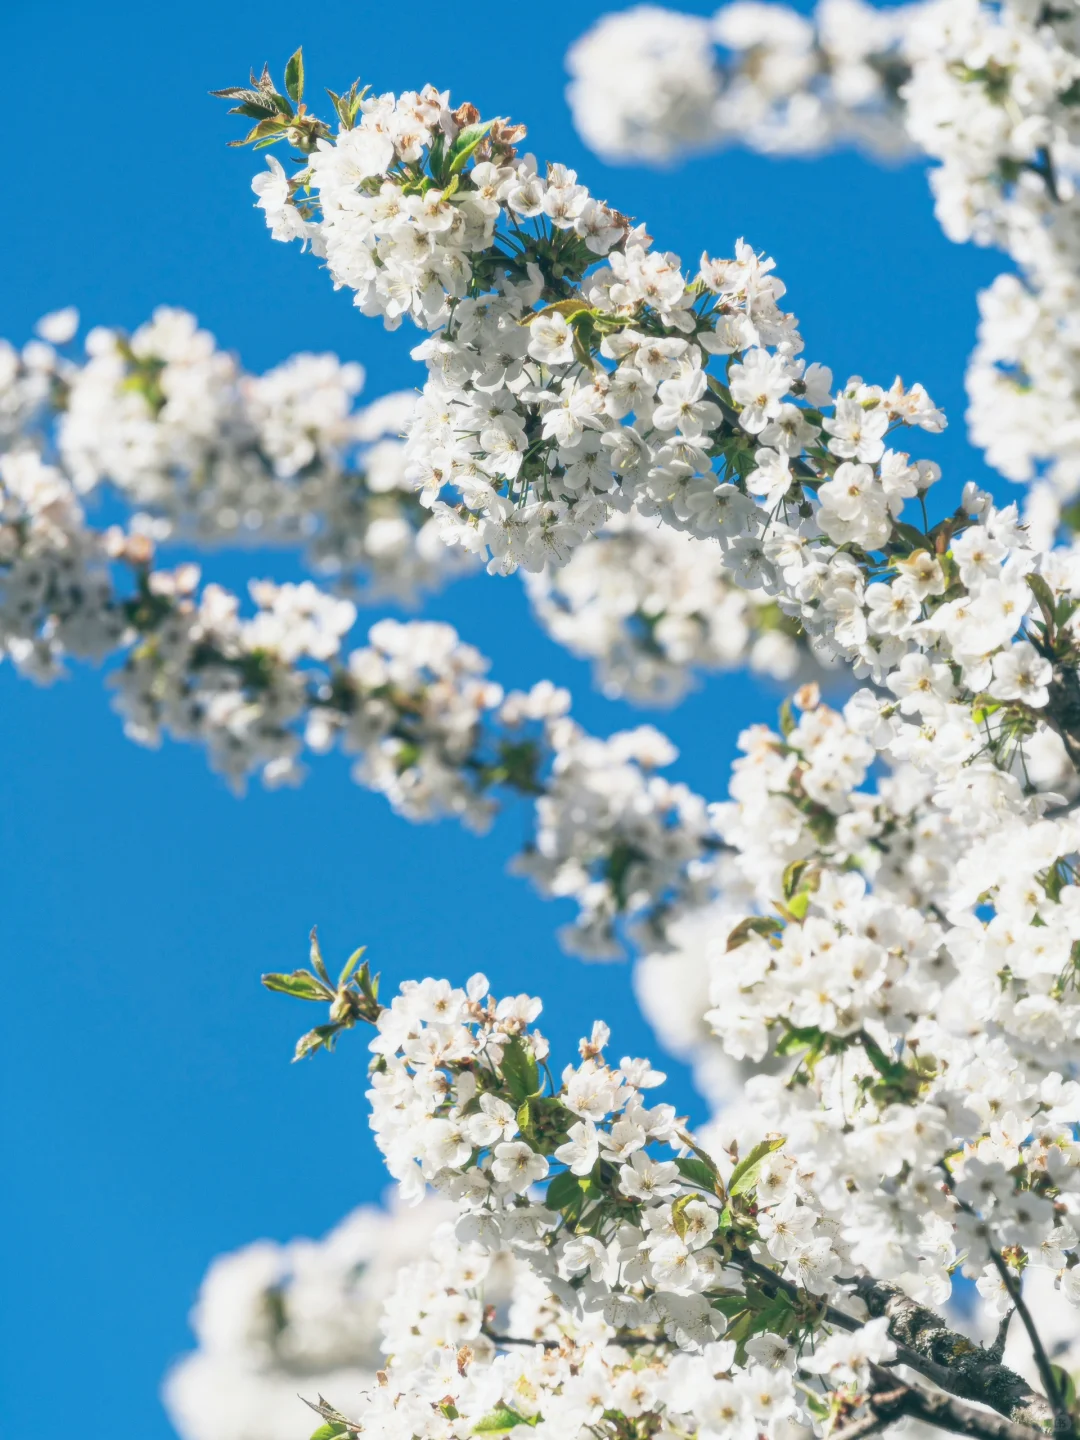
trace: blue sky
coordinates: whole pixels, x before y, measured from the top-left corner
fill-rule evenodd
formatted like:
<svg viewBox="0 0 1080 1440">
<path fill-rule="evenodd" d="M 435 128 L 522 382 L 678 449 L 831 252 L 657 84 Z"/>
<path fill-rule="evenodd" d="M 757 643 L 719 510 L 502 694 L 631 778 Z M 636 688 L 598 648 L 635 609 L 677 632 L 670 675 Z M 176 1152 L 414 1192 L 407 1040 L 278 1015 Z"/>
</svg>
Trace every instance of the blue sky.
<svg viewBox="0 0 1080 1440">
<path fill-rule="evenodd" d="M 584 967 L 559 955 L 552 932 L 569 915 L 503 872 L 527 820 L 511 810 L 485 839 L 450 826 L 412 827 L 351 784 L 339 757 L 317 762 L 302 791 L 234 798 L 192 749 L 140 750 L 124 739 L 100 673 L 83 670 L 47 691 L 0 669 L 0 722 L 5 774 L 0 809 L 0 917 L 6 958 L 3 1140 L 12 1175 L 1 1199 L 7 1287 L 0 1428 L 14 1440 L 38 1434 L 43 1418 L 76 1424 L 83 1440 L 172 1434 L 156 1395 L 164 1368 L 190 1343 L 185 1316 L 210 1257 L 256 1237 L 320 1233 L 384 1184 L 367 1131 L 361 1044 L 297 1068 L 286 1062 L 305 1015 L 259 990 L 259 973 L 303 963 L 306 931 L 317 921 L 330 957 L 364 943 L 388 977 L 486 970 L 496 989 L 541 988 L 552 1040 L 567 1047 L 596 1014 L 612 1022 L 619 1054 L 653 1045 L 632 1004 L 626 967 Z M 159 302 L 187 306 L 253 369 L 300 349 L 333 350 L 367 364 L 370 395 L 416 382 L 408 332 L 387 335 L 352 309 L 310 259 L 269 241 L 250 202 L 251 154 L 225 149 L 233 124 L 207 93 L 304 44 L 310 88 L 343 88 L 358 74 L 379 89 L 449 86 L 456 99 L 527 122 L 536 154 L 576 165 L 586 183 L 692 262 L 703 248 L 723 254 L 740 234 L 776 256 L 812 357 L 873 380 L 921 379 L 950 415 L 953 428 L 924 451 L 944 465 L 951 489 L 986 472 L 963 436 L 962 370 L 976 324 L 975 292 L 999 267 L 998 257 L 948 245 L 937 228 L 920 168 L 882 172 L 849 155 L 806 166 L 729 153 L 668 174 L 604 167 L 575 138 L 562 96 L 565 47 L 604 6 L 393 6 L 189 1 L 183 6 L 57 3 L 7 8 L 0 29 L 5 64 L 8 219 L 0 234 L 0 334 L 21 342 L 41 312 L 75 302 L 88 322 L 135 326 Z M 492 656 L 495 676 L 509 686 L 547 675 L 574 687 L 578 717 L 603 734 L 641 715 L 587 693 L 588 672 L 535 631 L 517 582 L 479 578 L 450 590 L 427 607 Z M 714 680 L 662 724 L 682 749 L 677 774 L 718 798 L 740 727 L 773 714 L 778 697 L 730 676 Z M 250 562 L 226 555 L 206 565 L 208 575 L 240 584 Z M 256 572 L 289 577 L 290 556 L 261 556 Z M 694 1104 L 683 1071 L 670 1067 L 680 1103 Z"/>
</svg>

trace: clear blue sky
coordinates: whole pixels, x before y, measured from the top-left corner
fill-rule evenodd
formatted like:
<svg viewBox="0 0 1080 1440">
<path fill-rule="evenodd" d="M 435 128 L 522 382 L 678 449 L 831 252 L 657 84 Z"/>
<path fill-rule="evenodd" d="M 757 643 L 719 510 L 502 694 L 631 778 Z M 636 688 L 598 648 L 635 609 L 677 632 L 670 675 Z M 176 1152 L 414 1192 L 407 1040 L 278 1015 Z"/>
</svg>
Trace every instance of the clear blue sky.
<svg viewBox="0 0 1080 1440">
<path fill-rule="evenodd" d="M 567 1046 L 595 1014 L 611 1020 L 620 1054 L 651 1045 L 630 998 L 627 968 L 585 968 L 560 956 L 551 936 L 568 914 L 503 873 L 526 819 L 511 812 L 485 840 L 452 827 L 414 828 L 350 784 L 340 759 L 320 761 L 303 791 L 234 799 L 193 750 L 142 751 L 124 739 L 98 673 L 82 671 L 47 692 L 1 670 L 0 894 L 4 960 L 4 1289 L 0 1429 L 12 1440 L 67 1422 L 86 1440 L 163 1440 L 172 1433 L 156 1396 L 162 1371 L 189 1342 L 185 1316 L 209 1258 L 256 1237 L 320 1233 L 383 1184 L 366 1126 L 362 1046 L 295 1068 L 286 1062 L 304 1015 L 259 991 L 259 972 L 302 964 L 308 927 L 317 921 L 331 957 L 364 942 L 389 977 L 486 970 L 497 989 L 539 986 L 546 1000 L 546 1031 Z M 879 381 L 922 379 L 954 423 L 932 450 L 955 485 L 986 474 L 963 437 L 962 368 L 975 325 L 975 290 L 997 270 L 998 258 L 948 245 L 939 235 L 919 168 L 884 174 L 850 156 L 805 166 L 728 153 L 676 174 L 609 169 L 588 155 L 573 134 L 561 92 L 566 44 L 605 6 L 385 5 L 188 0 L 184 5 L 54 3 L 3 8 L 7 218 L 0 235 L 0 333 L 20 342 L 41 312 L 76 302 L 89 323 L 137 324 L 161 301 L 189 307 L 252 367 L 267 367 L 298 348 L 331 349 L 368 365 L 371 395 L 414 382 L 409 333 L 385 336 L 294 249 L 271 244 L 250 201 L 251 155 L 224 149 L 233 124 L 206 94 L 304 43 L 310 85 L 342 89 L 358 73 L 378 89 L 449 86 L 456 98 L 527 122 L 537 155 L 577 165 L 587 183 L 692 262 L 704 247 L 721 254 L 741 235 L 775 255 L 813 357 Z M 518 582 L 475 579 L 429 606 L 494 657 L 496 676 L 511 686 L 547 674 L 575 687 L 579 717 L 604 734 L 634 718 L 626 708 L 587 695 L 588 669 L 562 655 L 531 626 Z M 715 680 L 664 724 L 683 750 L 677 773 L 713 797 L 720 796 L 738 728 L 773 713 L 777 697 L 730 677 Z M 224 557 L 207 572 L 236 584 L 246 564 Z M 266 557 L 262 573 L 292 574 L 289 557 Z M 693 1104 L 684 1073 L 672 1067 L 681 1103 Z"/>
</svg>

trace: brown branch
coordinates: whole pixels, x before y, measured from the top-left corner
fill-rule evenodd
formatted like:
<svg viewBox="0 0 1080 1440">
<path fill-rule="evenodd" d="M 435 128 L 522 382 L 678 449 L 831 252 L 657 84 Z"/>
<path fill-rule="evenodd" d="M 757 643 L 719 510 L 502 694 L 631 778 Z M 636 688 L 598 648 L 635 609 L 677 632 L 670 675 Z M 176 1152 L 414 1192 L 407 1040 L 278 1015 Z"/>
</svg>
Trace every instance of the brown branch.
<svg viewBox="0 0 1080 1440">
<path fill-rule="evenodd" d="M 951 1329 L 938 1315 L 917 1303 L 895 1285 L 865 1276 L 854 1281 L 855 1293 L 864 1301 L 872 1318 L 884 1316 L 889 1322 L 889 1334 L 898 1346 L 898 1362 L 912 1364 L 907 1357 L 913 1354 L 933 1367 L 911 1366 L 954 1396 L 984 1403 L 1022 1428 L 1046 1431 L 1060 1428 L 1050 1401 L 1036 1391 L 1020 1376 L 999 1362 L 993 1350 L 988 1351 Z M 1072 1434 L 1071 1420 L 1064 1434 Z"/>
<path fill-rule="evenodd" d="M 1040 714 L 1059 735 L 1073 764 L 1080 770 L 1080 675 L 1074 666 L 1058 664 L 1054 666 L 1053 677 L 1049 686 L 1049 699 L 1047 707 Z"/>
<path fill-rule="evenodd" d="M 530 1346 L 540 1345 L 544 1348 L 553 1350 L 559 1348 L 561 1341 L 549 1338 L 532 1338 L 508 1336 L 495 1333 L 483 1325 L 480 1333 L 495 1345 L 503 1347 L 510 1346 Z"/>
<path fill-rule="evenodd" d="M 906 1416 L 947 1431 L 984 1440 L 1042 1440 L 1043 1432 L 982 1408 L 967 1404 L 948 1394 L 930 1392 L 917 1385 L 896 1386 L 896 1378 L 888 1369 L 872 1364 L 871 1369 L 875 1387 L 868 1398 L 870 1414 L 886 1423 Z M 851 1426 L 834 1440 L 857 1440 L 855 1426 Z M 868 1427 L 858 1434 L 870 1434 L 873 1427 Z"/>
<path fill-rule="evenodd" d="M 557 1339 L 532 1337 L 519 1337 L 497 1334 L 485 1322 L 481 1327 L 481 1334 L 497 1346 L 531 1346 L 540 1345 L 547 1349 L 558 1349 L 563 1342 Z M 655 1345 L 662 1342 L 662 1337 L 647 1335 L 616 1335 L 611 1338 L 611 1343 L 628 1348 L 644 1345 Z"/>
<path fill-rule="evenodd" d="M 1009 1328 L 1012 1318 L 1016 1312 L 1015 1307 L 1011 1307 L 1001 1318 L 999 1322 L 995 1339 L 992 1345 L 986 1347 L 986 1354 L 999 1363 L 1002 1359 L 1007 1345 Z"/>
<path fill-rule="evenodd" d="M 893 1333 L 890 1326 L 890 1335 L 897 1349 L 896 1363 L 904 1364 L 943 1389 L 951 1388 L 952 1373 L 947 1365 L 939 1362 L 934 1357 L 906 1344 Z M 765 1286 L 770 1284 L 788 1294 L 792 1299 L 803 1300 L 807 1298 L 799 1286 L 751 1258 L 742 1259 L 736 1256 L 733 1260 Z M 852 1332 L 862 1327 L 862 1321 L 828 1304 L 824 1309 L 824 1319 L 834 1327 Z"/>
<path fill-rule="evenodd" d="M 864 1301 L 872 1319 L 883 1316 L 889 1321 L 889 1335 L 898 1350 L 893 1364 L 903 1364 L 951 1395 L 984 1403 L 1025 1430 L 1056 1430 L 1070 1437 L 1075 1433 L 1070 1419 L 1063 1425 L 1050 1402 L 1013 1371 L 1002 1364 L 997 1348 L 986 1350 L 951 1329 L 935 1313 L 918 1304 L 895 1285 L 862 1276 L 851 1282 L 856 1294 Z M 794 1283 L 747 1255 L 735 1254 L 732 1261 L 764 1286 L 772 1286 L 796 1300 L 811 1299 Z M 824 1319 L 836 1328 L 852 1331 L 861 1328 L 861 1321 L 832 1306 L 824 1306 Z"/>
</svg>

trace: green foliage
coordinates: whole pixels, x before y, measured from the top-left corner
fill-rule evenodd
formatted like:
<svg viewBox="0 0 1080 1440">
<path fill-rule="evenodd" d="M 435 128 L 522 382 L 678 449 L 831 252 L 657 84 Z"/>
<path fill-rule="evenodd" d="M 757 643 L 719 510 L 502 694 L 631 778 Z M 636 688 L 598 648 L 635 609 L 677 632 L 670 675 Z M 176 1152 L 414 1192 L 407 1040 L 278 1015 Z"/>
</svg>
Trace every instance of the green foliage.
<svg viewBox="0 0 1080 1440">
<path fill-rule="evenodd" d="M 733 1198 L 747 1193 L 756 1185 L 763 1161 L 770 1154 L 781 1148 L 785 1142 L 785 1137 L 778 1135 L 771 1135 L 755 1146 L 734 1168 L 728 1182 L 728 1192 Z"/>
<path fill-rule="evenodd" d="M 294 52 L 287 62 L 285 72 L 285 90 L 291 100 L 298 106 L 302 101 L 304 88 L 304 71 L 302 46 Z"/>
<path fill-rule="evenodd" d="M 524 1417 L 507 1407 L 500 1405 L 483 1417 L 473 1428 L 473 1434 L 494 1435 L 504 1433 L 522 1424 L 535 1425 L 536 1420 Z"/>
<path fill-rule="evenodd" d="M 312 1001 L 325 1001 L 333 998 L 333 994 L 315 976 L 304 970 L 299 970 L 288 974 L 269 973 L 262 977 L 262 983 L 267 989 L 289 995 L 294 998 Z"/>
<path fill-rule="evenodd" d="M 677 1157 L 675 1163 L 681 1175 L 691 1183 L 708 1192 L 715 1193 L 719 1176 L 714 1167 L 695 1157 Z"/>
<path fill-rule="evenodd" d="M 304 153 L 312 151 L 320 139 L 331 133 L 325 123 L 307 112 L 302 100 L 304 88 L 304 71 L 302 50 L 298 49 L 287 62 L 285 73 L 285 95 L 278 91 L 265 64 L 259 77 L 252 70 L 248 86 L 229 87 L 210 92 L 213 97 L 238 101 L 228 113 L 242 115 L 257 122 L 242 139 L 228 142 L 233 148 L 250 144 L 258 150 L 286 139 L 297 149 Z"/>
<path fill-rule="evenodd" d="M 569 1207 L 579 1207 L 583 1197 L 582 1184 L 578 1177 L 568 1170 L 555 1176 L 549 1183 L 545 1197 L 547 1209 L 561 1211 Z"/>
<path fill-rule="evenodd" d="M 496 120 L 467 125 L 461 130 L 450 146 L 447 159 L 447 172 L 449 176 L 460 173 L 489 133 Z"/>
<path fill-rule="evenodd" d="M 267 989 L 302 1000 L 326 1003 L 330 1006 L 329 1023 L 317 1026 L 303 1035 L 296 1045 L 294 1060 L 300 1060 L 320 1049 L 333 1050 L 340 1032 L 353 1027 L 359 1020 L 375 1024 L 382 1007 L 378 1000 L 379 977 L 372 975 L 362 947 L 349 957 L 335 982 L 331 980 L 318 943 L 317 934 L 313 928 L 310 937 L 310 954 L 312 970 L 298 970 L 288 974 L 272 973 L 262 976 L 262 983 Z"/>
<path fill-rule="evenodd" d="M 501 1069 L 511 1095 L 519 1104 L 540 1092 L 539 1068 L 530 1044 L 520 1036 L 514 1036 L 504 1047 Z"/>
<path fill-rule="evenodd" d="M 760 917 L 752 916 L 746 918 L 737 924 L 728 935 L 726 950 L 731 951 L 746 943 L 753 935 L 760 935 L 767 938 L 776 935 L 783 927 L 782 921 L 777 917 Z"/>
</svg>

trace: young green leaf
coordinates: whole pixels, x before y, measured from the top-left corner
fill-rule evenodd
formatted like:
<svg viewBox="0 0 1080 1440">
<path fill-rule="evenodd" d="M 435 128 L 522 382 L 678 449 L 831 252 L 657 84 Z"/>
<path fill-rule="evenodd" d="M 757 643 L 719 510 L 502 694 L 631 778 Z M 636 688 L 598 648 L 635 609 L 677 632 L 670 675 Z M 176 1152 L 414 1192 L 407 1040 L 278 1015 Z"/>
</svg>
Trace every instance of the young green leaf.
<svg viewBox="0 0 1080 1440">
<path fill-rule="evenodd" d="M 480 1420 L 473 1428 L 473 1434 L 490 1435 L 504 1433 L 525 1422 L 524 1417 L 504 1406 L 498 1406 Z"/>
<path fill-rule="evenodd" d="M 271 973 L 261 976 L 262 984 L 269 990 L 287 994 L 299 999 L 324 1002 L 333 998 L 333 992 L 308 971 L 298 970 L 289 974 Z"/>
<path fill-rule="evenodd" d="M 1055 616 L 1055 603 L 1053 594 L 1046 580 L 1040 575 L 1032 573 L 1025 577 L 1028 585 L 1048 626 L 1053 627 Z"/>
<path fill-rule="evenodd" d="M 449 153 L 448 175 L 453 175 L 460 172 L 485 138 L 495 122 L 489 121 L 464 127 L 452 144 Z"/>
<path fill-rule="evenodd" d="M 544 1203 L 549 1210 L 561 1210 L 568 1205 L 574 1204 L 582 1198 L 582 1190 L 578 1177 L 567 1171 L 555 1176 L 548 1185 Z"/>
<path fill-rule="evenodd" d="M 690 1182 L 711 1193 L 715 1192 L 718 1178 L 717 1172 L 702 1160 L 696 1157 L 677 1157 L 675 1163 L 681 1175 Z"/>
<path fill-rule="evenodd" d="M 730 1195 L 737 1196 L 745 1193 L 752 1189 L 756 1183 L 763 1162 L 767 1156 L 780 1148 L 785 1142 L 785 1137 L 778 1135 L 772 1135 L 754 1147 L 745 1158 L 736 1165 L 728 1181 L 728 1191 Z"/>
<path fill-rule="evenodd" d="M 501 1069 L 513 1098 L 521 1103 L 537 1093 L 540 1088 L 539 1068 L 531 1049 L 521 1037 L 515 1035 L 504 1047 Z"/>
<path fill-rule="evenodd" d="M 287 62 L 285 73 L 285 88 L 288 95 L 295 104 L 299 105 L 303 97 L 304 85 L 304 69 L 302 51 L 301 46 L 294 53 Z"/>
<path fill-rule="evenodd" d="M 731 951 L 748 942 L 753 935 L 771 936 L 782 930 L 782 923 L 777 917 L 762 917 L 750 916 L 738 923 L 729 933 L 726 946 L 726 951 Z"/>
<path fill-rule="evenodd" d="M 323 958 L 317 935 L 317 928 L 313 927 L 309 935 L 310 946 L 309 957 L 314 971 L 326 985 L 330 986 L 330 977 Z"/>
<path fill-rule="evenodd" d="M 349 957 L 338 978 L 338 989 L 346 985 L 356 969 L 366 951 L 366 947 L 360 947 Z"/>
</svg>

